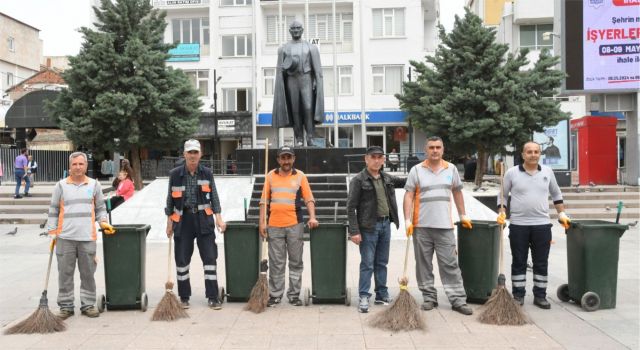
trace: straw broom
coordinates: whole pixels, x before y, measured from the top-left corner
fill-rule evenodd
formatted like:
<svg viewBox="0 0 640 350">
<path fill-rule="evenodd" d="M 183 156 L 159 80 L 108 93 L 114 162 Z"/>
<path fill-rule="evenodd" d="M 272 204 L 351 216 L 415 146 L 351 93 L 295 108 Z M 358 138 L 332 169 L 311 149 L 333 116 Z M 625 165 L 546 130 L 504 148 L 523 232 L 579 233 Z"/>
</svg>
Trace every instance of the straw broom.
<svg viewBox="0 0 640 350">
<path fill-rule="evenodd" d="M 168 247 L 168 278 L 165 284 L 165 293 L 163 297 L 156 307 L 156 308 L 152 316 L 152 321 L 172 321 L 181 318 L 187 318 L 189 317 L 188 313 L 184 310 L 177 297 L 173 292 L 173 288 L 174 284 L 171 280 L 171 267 L 172 245 L 172 239 L 170 238 Z"/>
<path fill-rule="evenodd" d="M 50 249 L 47 272 L 45 282 L 45 286 L 41 296 L 37 310 L 24 320 L 17 324 L 6 330 L 4 334 L 21 334 L 44 333 L 50 333 L 64 331 L 66 326 L 63 320 L 52 313 L 48 306 L 47 291 L 52 261 L 53 251 L 57 239 L 53 238 L 50 244 Z"/>
<path fill-rule="evenodd" d="M 400 285 L 400 292 L 398 296 L 391 306 L 383 311 L 374 315 L 369 322 L 370 326 L 384 329 L 396 332 L 402 330 L 412 330 L 417 329 L 424 330 L 426 326 L 418 305 L 414 298 L 411 295 L 408 290 L 407 263 L 411 237 L 408 237 L 406 246 L 404 263 L 403 276 L 399 281 Z"/>
<path fill-rule="evenodd" d="M 507 289 L 505 285 L 506 278 L 504 274 L 503 243 L 503 236 L 504 224 L 500 224 L 500 272 L 496 289 L 493 290 L 490 298 L 485 304 L 484 309 L 478 317 L 479 321 L 486 324 L 501 325 L 523 325 L 528 323 L 528 318 L 524 313 L 522 308 L 513 298 L 511 294 Z M 503 164 L 501 165 L 500 190 L 501 201 L 504 200 L 503 178 L 504 174 Z"/>
<path fill-rule="evenodd" d="M 269 293 L 267 276 L 268 264 L 268 246 L 267 239 L 263 237 L 261 254 L 260 271 L 259 277 L 251 292 L 248 302 L 244 309 L 256 313 L 262 313 L 266 308 L 269 297 Z M 268 137 L 265 142 L 265 184 L 266 184 L 268 172 Z M 267 213 L 265 208 L 264 223 L 266 228 Z"/>
</svg>

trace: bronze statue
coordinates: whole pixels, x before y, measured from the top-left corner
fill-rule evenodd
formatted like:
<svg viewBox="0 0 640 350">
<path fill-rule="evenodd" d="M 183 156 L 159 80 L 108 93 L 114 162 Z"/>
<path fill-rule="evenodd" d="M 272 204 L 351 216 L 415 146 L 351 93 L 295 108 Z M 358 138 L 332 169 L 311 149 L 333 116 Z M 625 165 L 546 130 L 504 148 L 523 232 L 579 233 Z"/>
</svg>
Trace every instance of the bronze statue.
<svg viewBox="0 0 640 350">
<path fill-rule="evenodd" d="M 292 39 L 278 49 L 278 60 L 276 70 L 272 126 L 276 128 L 291 127 L 293 126 L 296 146 L 304 146 L 305 137 L 304 132 L 306 132 L 306 145 L 311 146 L 315 128 L 315 124 L 321 124 L 324 119 L 324 104 L 322 71 L 319 52 L 317 47 L 302 39 L 303 27 L 299 21 L 293 21 L 288 28 Z"/>
</svg>

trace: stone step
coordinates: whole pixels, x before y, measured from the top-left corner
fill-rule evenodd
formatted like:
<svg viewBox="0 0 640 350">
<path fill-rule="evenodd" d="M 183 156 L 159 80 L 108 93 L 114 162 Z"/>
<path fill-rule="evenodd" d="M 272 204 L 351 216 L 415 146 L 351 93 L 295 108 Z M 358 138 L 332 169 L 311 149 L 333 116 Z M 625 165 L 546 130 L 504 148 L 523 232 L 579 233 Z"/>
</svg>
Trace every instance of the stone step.
<svg viewBox="0 0 640 350">
<path fill-rule="evenodd" d="M 0 197 L 0 206 L 26 205 L 50 205 L 50 195 L 48 198 L 42 197 L 24 197 L 21 199 L 15 199 L 12 197 Z"/>
<path fill-rule="evenodd" d="M 617 212 L 613 209 L 608 211 L 603 208 L 602 209 L 588 208 L 581 208 L 579 209 L 567 209 L 567 214 L 573 219 L 583 219 L 602 218 L 615 220 Z M 621 218 L 629 219 L 640 220 L 640 212 L 635 208 L 631 208 L 627 210 L 623 209 L 621 213 Z M 552 210 L 549 212 L 551 219 L 557 219 L 557 213 Z"/>
<path fill-rule="evenodd" d="M 0 214 L 36 214 L 40 213 L 46 215 L 48 214 L 49 209 L 49 205 L 28 205 L 20 204 L 18 205 L 0 206 Z"/>
<path fill-rule="evenodd" d="M 624 200 L 639 200 L 640 196 L 637 192 L 591 192 L 571 193 L 573 192 L 565 193 L 563 191 L 563 198 L 565 201 L 572 200 Z"/>
<path fill-rule="evenodd" d="M 619 201 L 613 200 L 571 200 L 569 201 L 565 201 L 564 204 L 566 208 L 573 208 L 577 209 L 582 208 L 604 208 L 608 207 L 612 210 L 616 210 Z M 640 208 L 640 200 L 623 200 L 623 208 Z M 553 202 L 550 202 L 550 208 L 554 208 Z"/>
<path fill-rule="evenodd" d="M 34 224 L 45 225 L 47 218 L 47 214 L 24 214 L 20 215 L 10 214 L 0 214 L 0 224 Z"/>
<path fill-rule="evenodd" d="M 601 186 L 581 186 L 561 187 L 561 191 L 564 193 L 576 192 L 579 191 L 583 192 L 587 191 L 594 192 L 640 192 L 640 187 L 636 186 L 630 186 L 608 185 L 603 185 Z"/>
</svg>

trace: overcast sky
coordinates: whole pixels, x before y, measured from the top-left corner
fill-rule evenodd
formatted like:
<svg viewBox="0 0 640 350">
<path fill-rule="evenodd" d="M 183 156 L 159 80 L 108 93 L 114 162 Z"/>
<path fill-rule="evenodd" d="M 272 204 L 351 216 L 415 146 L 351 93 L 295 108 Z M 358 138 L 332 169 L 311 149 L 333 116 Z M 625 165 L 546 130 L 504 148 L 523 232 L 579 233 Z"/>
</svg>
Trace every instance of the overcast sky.
<svg viewBox="0 0 640 350">
<path fill-rule="evenodd" d="M 90 0 L 0 0 L 0 11 L 6 14 L 41 30 L 40 37 L 43 41 L 43 55 L 48 56 L 76 55 L 79 51 L 82 38 L 77 29 L 81 27 L 90 25 Z M 455 14 L 463 15 L 464 0 L 440 0 L 441 22 L 448 31 L 452 28 Z"/>
</svg>

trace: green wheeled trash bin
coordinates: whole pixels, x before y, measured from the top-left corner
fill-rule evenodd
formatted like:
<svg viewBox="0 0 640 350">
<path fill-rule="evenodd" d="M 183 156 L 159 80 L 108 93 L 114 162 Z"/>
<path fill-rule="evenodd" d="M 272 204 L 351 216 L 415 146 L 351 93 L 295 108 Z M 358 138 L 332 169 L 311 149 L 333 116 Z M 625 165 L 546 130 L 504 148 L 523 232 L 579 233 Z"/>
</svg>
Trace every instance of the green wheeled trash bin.
<svg viewBox="0 0 640 350">
<path fill-rule="evenodd" d="M 248 301 L 253 287 L 255 285 L 259 275 L 259 264 L 261 244 L 257 223 L 233 222 L 228 222 L 224 235 L 225 270 L 226 282 L 226 294 L 224 287 L 220 287 L 220 299 L 235 302 L 244 302 Z"/>
<path fill-rule="evenodd" d="M 574 301 L 587 311 L 594 311 L 600 309 L 616 308 L 617 277 L 620 239 L 629 226 L 601 220 L 574 220 L 566 233 L 567 242 L 568 284 L 561 285 L 557 291 L 557 297 L 563 302 Z"/>
<path fill-rule="evenodd" d="M 148 304 L 148 299 L 145 288 L 146 237 L 150 229 L 150 225 L 142 224 L 131 224 L 129 225 L 114 225 L 116 231 L 113 235 L 102 234 L 103 242 L 103 253 L 106 295 L 99 295 L 96 305 L 101 313 L 105 310 L 128 309 L 139 309 L 146 312 Z"/>
<path fill-rule="evenodd" d="M 467 302 L 483 304 L 488 300 L 496 286 L 499 270 L 500 228 L 496 221 L 486 221 L 474 220 L 472 223 L 472 229 L 463 228 L 460 222 L 455 223 L 457 224 L 458 262 L 462 275 L 464 287 L 467 297 Z"/>
<path fill-rule="evenodd" d="M 307 307 L 311 300 L 314 304 L 329 303 L 342 303 L 349 307 L 351 300 L 350 289 L 346 287 L 347 237 L 347 225 L 344 223 L 322 223 L 317 228 L 312 230 L 310 234 L 311 268 L 312 289 L 305 288 L 304 295 L 304 303 Z"/>
</svg>

